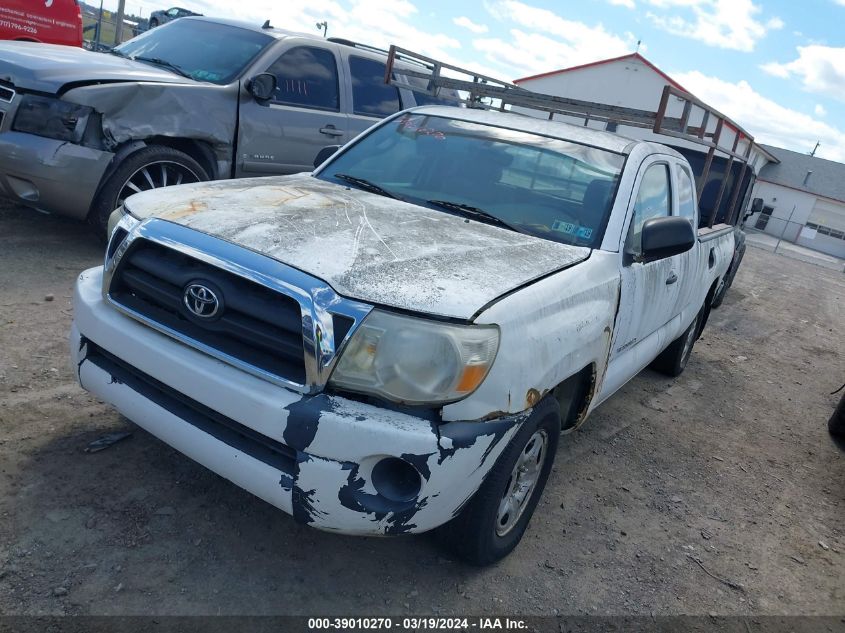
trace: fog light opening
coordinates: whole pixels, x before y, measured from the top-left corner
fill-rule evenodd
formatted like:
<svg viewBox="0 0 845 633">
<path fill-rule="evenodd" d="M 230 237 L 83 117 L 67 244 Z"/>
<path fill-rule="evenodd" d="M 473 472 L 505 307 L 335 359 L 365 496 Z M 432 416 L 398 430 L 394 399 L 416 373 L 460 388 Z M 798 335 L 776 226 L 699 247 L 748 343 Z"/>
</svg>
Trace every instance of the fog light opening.
<svg viewBox="0 0 845 633">
<path fill-rule="evenodd" d="M 372 483 L 379 495 L 391 501 L 398 502 L 406 502 L 414 500 L 421 490 L 421 477 L 415 468 L 407 462 L 401 459 L 393 457 L 389 457 L 379 461 L 372 470 Z"/>
</svg>

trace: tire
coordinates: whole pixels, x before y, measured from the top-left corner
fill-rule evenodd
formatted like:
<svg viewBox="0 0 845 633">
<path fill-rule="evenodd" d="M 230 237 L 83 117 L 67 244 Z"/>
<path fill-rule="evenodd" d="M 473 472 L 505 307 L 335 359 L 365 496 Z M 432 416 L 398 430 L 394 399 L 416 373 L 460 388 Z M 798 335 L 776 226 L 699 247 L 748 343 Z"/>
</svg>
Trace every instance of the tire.
<svg viewBox="0 0 845 633">
<path fill-rule="evenodd" d="M 828 422 L 828 427 L 830 434 L 838 437 L 845 438 L 845 393 L 843 393 L 838 405 Z"/>
<path fill-rule="evenodd" d="M 437 530 L 437 537 L 441 545 L 463 560 L 477 566 L 489 565 L 507 556 L 520 542 L 545 486 L 553 464 L 561 428 L 559 405 L 553 397 L 545 397 L 535 408 L 503 452 L 479 489 L 461 511 L 457 517 Z M 502 514 L 506 497 L 515 498 L 512 492 L 516 482 L 513 477 L 522 477 L 531 472 L 530 463 L 537 463 L 536 478 L 532 486 L 525 491 L 521 505 L 518 500 L 511 514 Z M 536 448 L 541 443 L 537 462 L 533 462 L 532 449 Z M 520 470 L 519 460 L 524 454 L 527 459 L 521 466 L 527 470 Z"/>
<path fill-rule="evenodd" d="M 721 306 L 724 299 L 731 286 L 743 258 L 745 250 L 743 249 L 741 253 L 740 253 L 728 272 L 723 283 L 715 295 L 711 303 L 711 308 L 717 308 Z"/>
<path fill-rule="evenodd" d="M 701 321 L 703 310 L 701 310 L 687 329 L 674 341 L 652 362 L 651 367 L 657 371 L 671 377 L 677 377 L 684 371 L 699 333 L 699 326 Z"/>
<path fill-rule="evenodd" d="M 156 18 L 152 18 L 149 22 L 149 27 L 150 29 L 155 28 L 160 25 Z"/>
<path fill-rule="evenodd" d="M 106 232 L 109 215 L 132 193 L 171 185 L 210 180 L 205 169 L 194 159 L 186 153 L 166 146 L 150 145 L 128 156 L 109 177 L 101 188 L 88 215 L 88 221 L 100 239 L 107 239 Z"/>
</svg>

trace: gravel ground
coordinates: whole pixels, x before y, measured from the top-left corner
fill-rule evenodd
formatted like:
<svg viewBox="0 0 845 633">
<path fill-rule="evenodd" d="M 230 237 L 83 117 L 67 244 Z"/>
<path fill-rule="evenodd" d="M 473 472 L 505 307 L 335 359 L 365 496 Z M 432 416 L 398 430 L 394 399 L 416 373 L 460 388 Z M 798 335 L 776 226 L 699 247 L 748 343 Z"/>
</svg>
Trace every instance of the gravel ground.
<svg viewBox="0 0 845 633">
<path fill-rule="evenodd" d="M 71 320 L 71 289 L 77 272 L 101 261 L 101 247 L 81 225 L 0 202 L 0 609 L 0 614 L 445 614 L 618 614 L 845 615 L 843 572 L 845 568 L 845 452 L 827 435 L 826 422 L 838 399 L 829 393 L 845 382 L 845 275 L 751 248 L 723 307 L 715 311 L 684 375 L 672 381 L 646 370 L 598 410 L 581 430 L 564 437 L 545 495 L 521 546 L 507 560 L 486 569 L 470 568 L 443 555 L 428 536 L 385 539 L 343 537 L 312 530 L 183 457 L 79 390 L 67 359 L 66 338 Z M 85 453 L 84 446 L 106 433 L 126 430 L 133 436 L 99 453 Z"/>
</svg>

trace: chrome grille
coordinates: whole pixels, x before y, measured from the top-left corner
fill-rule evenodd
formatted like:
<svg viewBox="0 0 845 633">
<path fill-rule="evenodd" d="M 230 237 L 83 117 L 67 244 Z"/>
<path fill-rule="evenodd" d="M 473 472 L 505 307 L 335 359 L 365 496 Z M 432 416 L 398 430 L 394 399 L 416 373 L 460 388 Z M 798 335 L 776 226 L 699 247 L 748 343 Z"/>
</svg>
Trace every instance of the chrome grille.
<svg viewBox="0 0 845 633">
<path fill-rule="evenodd" d="M 305 393 L 316 393 L 324 387 L 337 359 L 337 353 L 373 307 L 337 295 L 325 282 L 275 260 L 225 241 L 177 224 L 153 218 L 140 223 L 129 230 L 117 229 L 108 247 L 103 279 L 104 298 L 125 314 L 184 343 L 274 383 Z M 198 282 L 220 294 L 222 309 L 211 318 L 199 318 L 189 308 L 186 295 Z"/>
</svg>

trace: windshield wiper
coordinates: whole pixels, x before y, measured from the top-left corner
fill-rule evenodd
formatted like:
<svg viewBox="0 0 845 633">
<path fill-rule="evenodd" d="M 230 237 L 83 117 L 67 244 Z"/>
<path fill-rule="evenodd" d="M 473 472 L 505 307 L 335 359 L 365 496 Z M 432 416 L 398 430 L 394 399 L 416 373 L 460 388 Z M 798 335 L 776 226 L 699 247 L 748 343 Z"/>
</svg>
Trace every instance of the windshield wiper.
<svg viewBox="0 0 845 633">
<path fill-rule="evenodd" d="M 131 58 L 131 60 L 151 63 L 160 66 L 164 67 L 186 78 L 193 79 L 191 75 L 180 67 L 170 62 L 160 58 L 136 56 Z"/>
<path fill-rule="evenodd" d="M 517 232 L 523 232 L 494 215 L 480 208 L 465 204 L 451 201 L 439 200 L 428 200 L 427 203 L 445 208 L 449 210 L 458 212 L 462 215 L 502 227 Z"/>
<path fill-rule="evenodd" d="M 109 54 L 114 55 L 120 57 L 126 58 L 127 56 L 126 54 L 119 50 L 113 48 L 106 51 Z"/>
<path fill-rule="evenodd" d="M 366 191 L 394 199 L 402 200 L 402 198 L 378 185 L 368 180 L 345 174 L 335 173 L 334 177 L 355 185 Z"/>
</svg>

